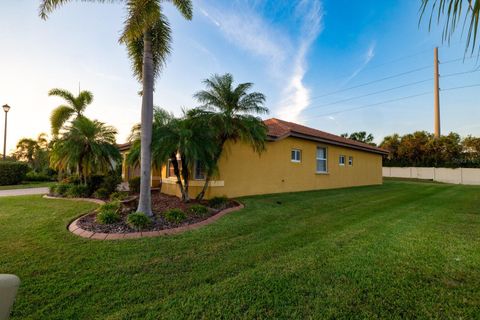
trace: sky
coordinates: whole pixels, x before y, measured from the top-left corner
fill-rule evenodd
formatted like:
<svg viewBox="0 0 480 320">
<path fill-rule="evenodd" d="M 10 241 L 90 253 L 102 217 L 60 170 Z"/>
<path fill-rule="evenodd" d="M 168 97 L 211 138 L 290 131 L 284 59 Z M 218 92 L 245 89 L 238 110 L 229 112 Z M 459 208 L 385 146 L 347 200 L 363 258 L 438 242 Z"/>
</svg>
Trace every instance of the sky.
<svg viewBox="0 0 480 320">
<path fill-rule="evenodd" d="M 237 83 L 254 82 L 253 90 L 264 93 L 270 113 L 262 118 L 274 117 L 299 123 L 335 134 L 365 130 L 373 134 L 377 143 L 385 136 L 395 133 L 403 134 L 419 130 L 433 131 L 433 47 L 439 46 L 442 133 L 455 132 L 480 136 L 480 87 L 454 88 L 480 84 L 480 72 L 460 73 L 475 70 L 480 66 L 477 56 L 465 55 L 465 42 L 459 32 L 450 43 L 442 42 L 441 28 L 434 26 L 430 33 L 426 21 L 419 26 L 419 0 L 358 1 L 344 0 L 235 0 L 231 1 L 193 0 L 194 16 L 193 21 L 186 21 L 167 0 L 162 6 L 173 30 L 172 52 L 163 71 L 157 80 L 153 103 L 178 115 L 185 109 L 198 106 L 192 95 L 203 88 L 202 81 L 213 74 L 232 73 Z M 20 137 L 37 137 L 40 132 L 50 133 L 49 117 L 52 110 L 63 102 L 60 98 L 47 96 L 51 88 L 63 88 L 77 94 L 79 89 L 94 92 L 94 102 L 87 108 L 86 115 L 115 127 L 118 131 L 117 142 L 125 142 L 132 126 L 140 120 L 141 99 L 138 94 L 141 86 L 133 76 L 126 50 L 118 41 L 126 14 L 123 4 L 71 2 L 56 10 L 45 22 L 38 17 L 39 0 L 1 0 L 0 8 L 0 105 L 9 103 L 7 150 L 12 151 Z"/>
</svg>

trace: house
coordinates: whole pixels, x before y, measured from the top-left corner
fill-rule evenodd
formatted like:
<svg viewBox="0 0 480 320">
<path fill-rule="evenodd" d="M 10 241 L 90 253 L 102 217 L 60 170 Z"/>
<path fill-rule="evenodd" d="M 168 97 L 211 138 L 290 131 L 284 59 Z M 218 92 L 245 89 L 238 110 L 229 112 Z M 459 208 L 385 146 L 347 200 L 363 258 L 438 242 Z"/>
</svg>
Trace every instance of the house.
<svg viewBox="0 0 480 320">
<path fill-rule="evenodd" d="M 263 121 L 268 129 L 268 136 L 265 151 L 260 155 L 254 152 L 250 146 L 242 143 L 227 143 L 219 163 L 219 174 L 211 182 L 206 194 L 206 198 L 217 196 L 239 197 L 240 196 L 346 187 L 382 184 L 382 156 L 388 154 L 386 150 L 363 143 L 338 136 L 294 123 L 273 118 Z M 158 186 L 162 181 L 162 192 L 173 195 L 181 196 L 173 171 L 173 167 L 169 163 L 160 170 L 152 170 L 152 186 Z M 198 163 L 193 170 L 193 179 L 190 183 L 190 196 L 195 197 L 201 190 L 204 184 L 205 175 Z M 139 175 L 139 169 L 129 167 L 124 164 L 122 176 L 126 182 L 131 178 Z M 125 156 L 130 146 L 126 144 L 119 147 Z"/>
</svg>

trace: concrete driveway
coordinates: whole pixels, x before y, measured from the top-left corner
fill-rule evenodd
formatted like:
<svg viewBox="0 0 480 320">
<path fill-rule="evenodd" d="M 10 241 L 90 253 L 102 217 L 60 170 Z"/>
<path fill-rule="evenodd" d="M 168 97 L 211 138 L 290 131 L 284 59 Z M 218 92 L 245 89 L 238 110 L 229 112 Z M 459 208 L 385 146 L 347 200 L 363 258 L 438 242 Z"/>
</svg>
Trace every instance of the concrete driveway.
<svg viewBox="0 0 480 320">
<path fill-rule="evenodd" d="M 50 188 L 46 187 L 42 187 L 40 188 L 36 188 L 20 189 L 4 190 L 0 190 L 0 197 L 14 196 L 33 195 L 37 195 L 48 194 Z"/>
</svg>

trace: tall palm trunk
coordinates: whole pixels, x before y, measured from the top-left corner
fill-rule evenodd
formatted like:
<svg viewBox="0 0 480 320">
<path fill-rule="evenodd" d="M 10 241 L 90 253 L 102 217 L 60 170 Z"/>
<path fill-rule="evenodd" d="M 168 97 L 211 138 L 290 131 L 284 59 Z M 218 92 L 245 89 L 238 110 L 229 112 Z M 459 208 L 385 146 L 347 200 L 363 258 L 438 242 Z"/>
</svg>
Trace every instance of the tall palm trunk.
<svg viewBox="0 0 480 320">
<path fill-rule="evenodd" d="M 153 216 L 151 205 L 151 146 L 152 134 L 153 112 L 153 89 L 154 81 L 153 62 L 151 36 L 151 32 L 147 31 L 144 34 L 143 79 L 142 109 L 141 116 L 141 157 L 140 161 L 141 169 L 140 197 L 137 211 L 142 212 L 151 217 Z"/>
</svg>

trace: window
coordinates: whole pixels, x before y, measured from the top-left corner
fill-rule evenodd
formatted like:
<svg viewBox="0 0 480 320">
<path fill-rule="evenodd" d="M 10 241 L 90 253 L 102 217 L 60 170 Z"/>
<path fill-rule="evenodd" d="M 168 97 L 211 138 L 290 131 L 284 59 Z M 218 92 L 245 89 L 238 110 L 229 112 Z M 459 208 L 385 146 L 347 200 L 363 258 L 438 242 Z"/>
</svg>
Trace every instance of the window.
<svg viewBox="0 0 480 320">
<path fill-rule="evenodd" d="M 327 148 L 323 147 L 317 147 L 316 158 L 316 169 L 317 173 L 326 173 L 327 171 Z"/>
<path fill-rule="evenodd" d="M 340 155 L 339 158 L 339 165 L 344 166 L 345 164 L 345 157 L 344 155 Z"/>
<path fill-rule="evenodd" d="M 203 180 L 206 178 L 205 169 L 201 161 L 197 160 L 196 159 L 194 166 L 194 179 L 197 180 Z"/>
<path fill-rule="evenodd" d="M 174 167 L 171 160 L 168 160 L 166 168 L 166 177 L 175 177 Z M 180 171 L 182 165 L 181 160 L 177 160 L 178 166 Z"/>
<path fill-rule="evenodd" d="M 349 166 L 353 166 L 353 157 L 351 156 L 350 155 L 349 160 L 348 162 Z"/>
<path fill-rule="evenodd" d="M 301 162 L 301 150 L 297 149 L 292 149 L 291 154 L 291 161 L 293 162 L 297 162 L 297 163 Z"/>
</svg>

